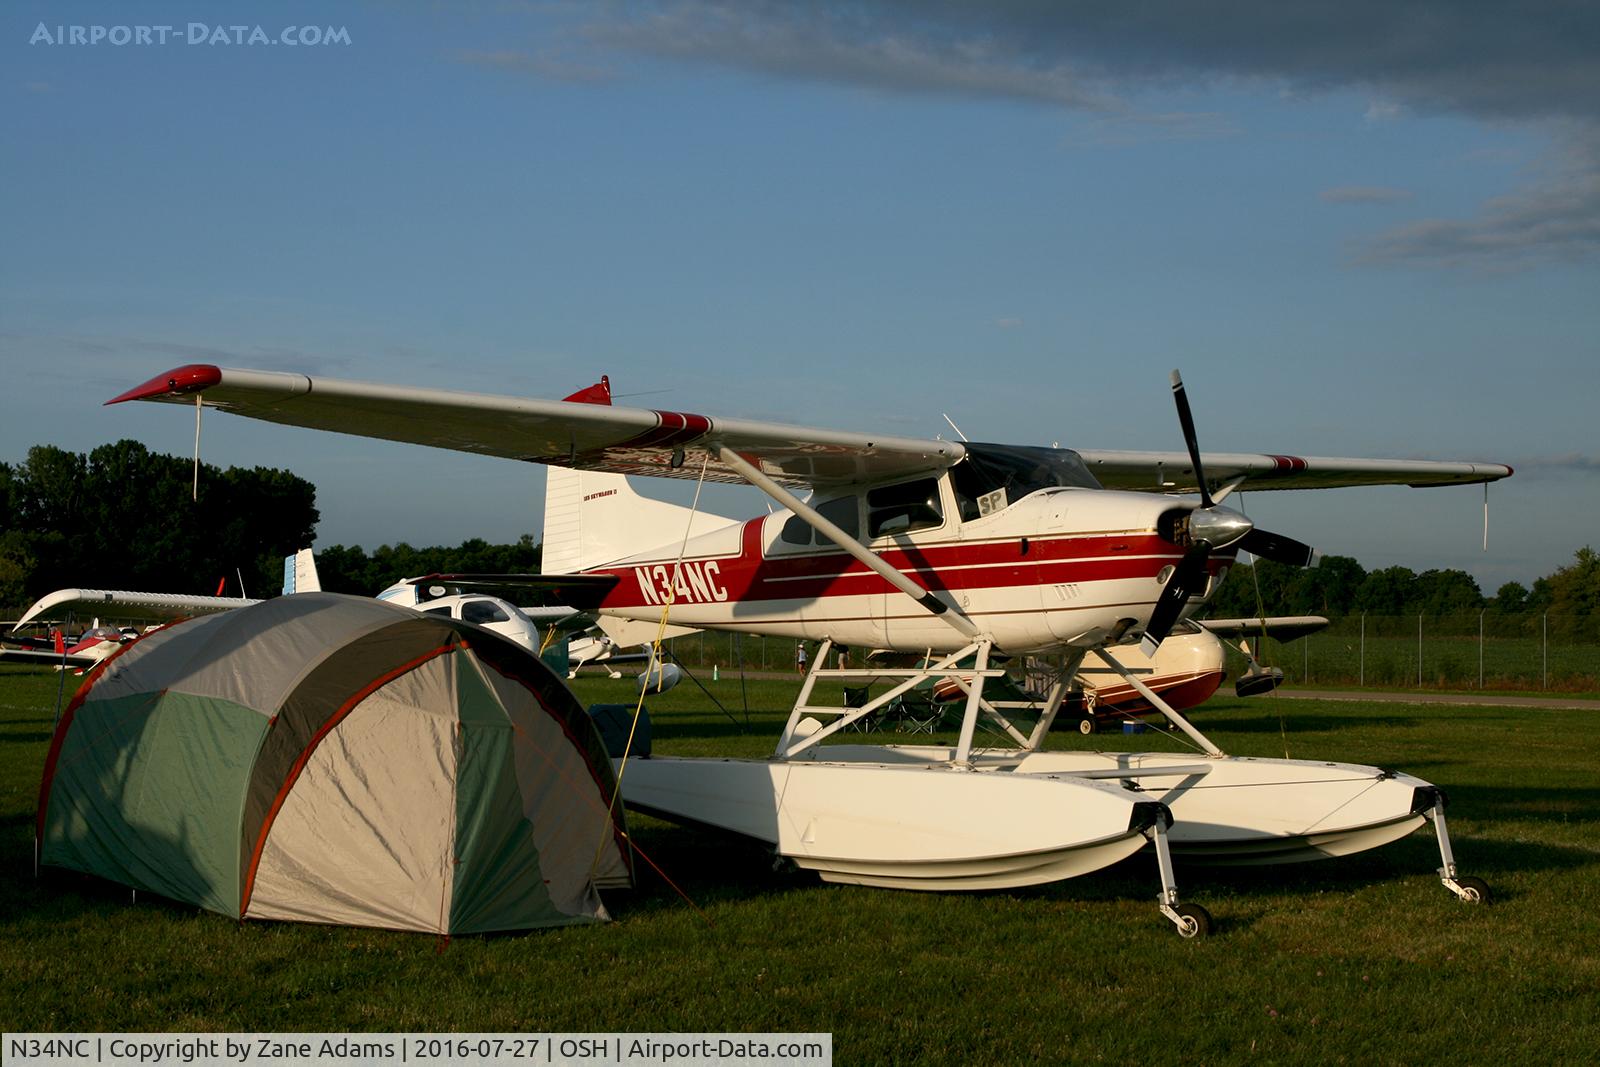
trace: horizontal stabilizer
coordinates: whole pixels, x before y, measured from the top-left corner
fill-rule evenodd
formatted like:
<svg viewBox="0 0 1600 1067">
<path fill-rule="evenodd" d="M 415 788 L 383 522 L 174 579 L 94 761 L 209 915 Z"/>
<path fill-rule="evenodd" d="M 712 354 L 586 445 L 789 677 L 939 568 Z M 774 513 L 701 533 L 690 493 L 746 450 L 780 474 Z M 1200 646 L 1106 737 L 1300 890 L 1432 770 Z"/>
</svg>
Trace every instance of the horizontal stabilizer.
<svg viewBox="0 0 1600 1067">
<path fill-rule="evenodd" d="M 662 630 L 659 621 L 628 620 L 602 615 L 597 623 L 600 629 L 617 644 L 623 646 L 654 643 L 659 631 L 662 640 L 680 636 L 685 636 L 699 632 L 697 628 L 674 625 L 668 625 Z"/>
<path fill-rule="evenodd" d="M 77 654 L 65 654 L 47 650 L 0 648 L 0 661 L 6 661 L 47 666 L 62 666 L 76 668 L 92 666 L 99 662 L 100 657 Z"/>
<path fill-rule="evenodd" d="M 405 584 L 423 586 L 435 584 L 482 591 L 492 589 L 541 592 L 548 602 L 566 605 L 581 611 L 587 611 L 597 607 L 620 579 L 613 575 L 544 574 L 518 573 L 489 574 L 441 573 L 407 579 Z"/>
<path fill-rule="evenodd" d="M 1330 620 L 1320 616 L 1300 616 L 1294 617 L 1245 618 L 1241 619 L 1197 619 L 1192 621 L 1220 637 L 1233 638 L 1260 636 L 1264 633 L 1280 641 L 1291 641 L 1324 629 L 1330 625 Z"/>
</svg>

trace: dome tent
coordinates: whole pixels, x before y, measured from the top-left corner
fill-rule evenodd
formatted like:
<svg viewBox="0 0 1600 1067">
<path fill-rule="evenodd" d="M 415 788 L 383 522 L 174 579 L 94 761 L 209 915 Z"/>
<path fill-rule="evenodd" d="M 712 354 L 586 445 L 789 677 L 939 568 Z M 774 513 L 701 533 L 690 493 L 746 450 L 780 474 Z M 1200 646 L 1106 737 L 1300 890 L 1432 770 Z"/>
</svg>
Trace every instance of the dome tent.
<svg viewBox="0 0 1600 1067">
<path fill-rule="evenodd" d="M 288 919 L 457 934 L 605 920 L 597 888 L 630 885 L 630 860 L 614 773 L 593 724 L 564 683 L 528 651 L 478 627 L 364 598 L 312 592 L 174 624 L 131 643 L 91 673 L 61 718 L 51 743 L 41 788 L 37 833 L 40 863 L 80 870 L 238 918 Z"/>
</svg>

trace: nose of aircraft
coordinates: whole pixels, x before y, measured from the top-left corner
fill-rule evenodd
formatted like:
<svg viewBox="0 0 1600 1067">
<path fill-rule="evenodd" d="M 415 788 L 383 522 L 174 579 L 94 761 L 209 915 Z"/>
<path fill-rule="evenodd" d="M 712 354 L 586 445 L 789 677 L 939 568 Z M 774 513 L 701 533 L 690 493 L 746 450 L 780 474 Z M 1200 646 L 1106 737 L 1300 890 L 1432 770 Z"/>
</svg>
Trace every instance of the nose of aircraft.
<svg viewBox="0 0 1600 1067">
<path fill-rule="evenodd" d="M 1224 548 L 1247 536 L 1254 528 L 1252 522 L 1241 513 L 1219 505 L 1194 509 L 1189 518 L 1189 529 L 1193 540 L 1207 542 L 1214 549 Z"/>
</svg>

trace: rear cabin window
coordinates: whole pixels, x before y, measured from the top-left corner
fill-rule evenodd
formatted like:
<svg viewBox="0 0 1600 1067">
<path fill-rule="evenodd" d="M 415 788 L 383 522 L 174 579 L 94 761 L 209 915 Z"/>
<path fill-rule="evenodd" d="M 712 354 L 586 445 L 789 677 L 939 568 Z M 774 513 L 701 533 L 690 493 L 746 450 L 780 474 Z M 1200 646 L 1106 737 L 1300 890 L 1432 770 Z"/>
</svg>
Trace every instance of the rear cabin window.
<svg viewBox="0 0 1600 1067">
<path fill-rule="evenodd" d="M 818 513 L 840 528 L 853 539 L 859 537 L 859 518 L 858 497 L 848 496 L 825 501 L 814 506 Z M 802 517 L 795 515 L 785 522 L 780 536 L 785 543 L 797 545 L 833 545 L 832 540 L 819 533 Z"/>
<path fill-rule="evenodd" d="M 928 478 L 870 490 L 867 495 L 869 537 L 873 538 L 941 526 L 944 522 L 937 479 Z"/>
<path fill-rule="evenodd" d="M 450 606 L 446 605 L 441 607 L 423 609 L 422 613 L 430 615 L 441 616 L 449 618 L 451 614 L 451 610 Z"/>
<path fill-rule="evenodd" d="M 506 622 L 510 621 L 509 615 L 497 605 L 491 601 L 483 600 L 467 601 L 463 606 L 461 618 L 467 622 L 479 624 Z"/>
</svg>

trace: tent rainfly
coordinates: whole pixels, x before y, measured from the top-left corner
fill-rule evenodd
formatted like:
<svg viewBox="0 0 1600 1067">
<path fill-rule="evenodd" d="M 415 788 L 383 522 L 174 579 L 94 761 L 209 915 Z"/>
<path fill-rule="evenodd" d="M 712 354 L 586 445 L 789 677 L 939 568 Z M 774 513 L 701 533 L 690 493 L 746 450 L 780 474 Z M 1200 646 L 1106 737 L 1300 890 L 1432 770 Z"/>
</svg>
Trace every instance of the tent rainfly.
<svg viewBox="0 0 1600 1067">
<path fill-rule="evenodd" d="M 529 652 L 479 627 L 363 598 L 311 592 L 174 624 L 132 642 L 91 672 L 63 715 L 53 737 L 41 786 L 37 832 L 39 862 L 82 871 L 227 915 L 459 934 L 607 920 L 597 888 L 629 885 L 631 860 L 613 771 L 595 727 L 563 681 Z"/>
</svg>

